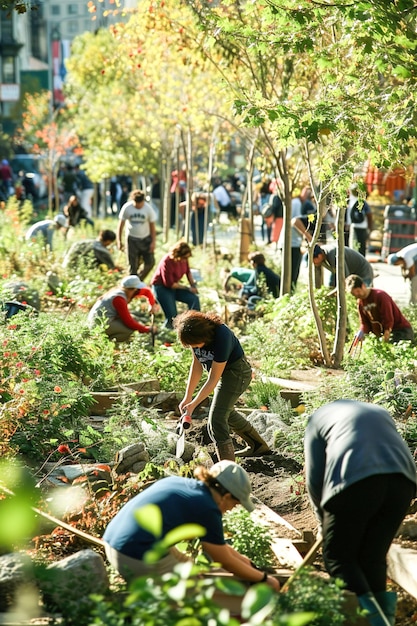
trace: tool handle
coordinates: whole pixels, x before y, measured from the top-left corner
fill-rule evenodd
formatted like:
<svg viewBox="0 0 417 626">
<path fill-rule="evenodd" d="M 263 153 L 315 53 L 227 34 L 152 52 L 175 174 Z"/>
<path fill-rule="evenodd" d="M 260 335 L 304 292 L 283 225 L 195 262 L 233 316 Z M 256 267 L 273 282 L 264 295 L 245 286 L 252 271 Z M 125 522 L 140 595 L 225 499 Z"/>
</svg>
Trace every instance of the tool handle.
<svg viewBox="0 0 417 626">
<path fill-rule="evenodd" d="M 187 430 L 191 427 L 192 421 L 192 419 L 190 415 L 186 414 L 184 414 L 181 418 L 183 429 Z"/>
</svg>

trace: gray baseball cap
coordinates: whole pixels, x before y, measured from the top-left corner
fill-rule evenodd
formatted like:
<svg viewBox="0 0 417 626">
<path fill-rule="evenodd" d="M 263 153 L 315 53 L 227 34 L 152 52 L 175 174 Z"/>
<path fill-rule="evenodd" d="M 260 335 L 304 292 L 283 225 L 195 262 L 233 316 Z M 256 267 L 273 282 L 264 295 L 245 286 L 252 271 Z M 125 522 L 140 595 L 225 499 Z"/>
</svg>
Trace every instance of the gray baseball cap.
<svg viewBox="0 0 417 626">
<path fill-rule="evenodd" d="M 255 505 L 250 498 L 251 490 L 251 486 L 248 474 L 241 466 L 234 462 L 229 460 L 223 460 L 211 466 L 210 474 L 217 479 L 218 483 L 228 491 L 233 497 L 237 499 L 242 506 L 249 512 L 251 512 L 255 509 Z"/>
</svg>

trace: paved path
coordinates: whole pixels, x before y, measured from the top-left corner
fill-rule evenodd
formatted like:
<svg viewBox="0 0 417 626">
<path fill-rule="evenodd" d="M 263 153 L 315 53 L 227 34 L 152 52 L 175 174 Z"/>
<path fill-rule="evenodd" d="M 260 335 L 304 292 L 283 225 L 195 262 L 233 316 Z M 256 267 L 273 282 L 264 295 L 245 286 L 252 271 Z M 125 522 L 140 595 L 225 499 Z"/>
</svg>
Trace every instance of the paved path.
<svg viewBox="0 0 417 626">
<path fill-rule="evenodd" d="M 384 262 L 381 262 L 378 256 L 374 255 L 370 255 L 366 257 L 372 264 L 375 276 L 374 286 L 387 292 L 397 303 L 401 307 L 408 305 L 409 301 L 409 283 L 402 278 L 400 267 L 391 266 Z M 216 227 L 216 242 L 220 245 L 226 248 L 231 249 L 237 248 L 239 234 L 237 225 L 231 223 L 227 224 L 225 223 Z M 280 253 L 275 251 L 275 245 L 266 246 L 262 238 L 260 223 L 260 216 L 255 216 L 255 242 L 260 251 L 264 252 L 265 256 L 272 259 Z M 303 263 L 300 272 L 300 282 L 307 282 L 307 268 Z M 208 238 L 209 243 L 211 240 L 211 234 L 209 229 Z M 222 221 L 227 221 L 222 214 Z M 237 260 L 233 264 L 238 265 Z"/>
</svg>

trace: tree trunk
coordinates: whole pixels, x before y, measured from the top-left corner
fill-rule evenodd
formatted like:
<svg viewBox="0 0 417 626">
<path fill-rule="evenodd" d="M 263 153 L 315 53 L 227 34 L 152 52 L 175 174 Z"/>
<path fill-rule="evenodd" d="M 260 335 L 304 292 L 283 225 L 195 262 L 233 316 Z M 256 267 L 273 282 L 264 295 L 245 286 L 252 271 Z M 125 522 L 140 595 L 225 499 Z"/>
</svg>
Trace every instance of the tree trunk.
<svg viewBox="0 0 417 626">
<path fill-rule="evenodd" d="M 344 354 L 344 349 L 346 338 L 346 323 L 347 319 L 346 310 L 346 304 L 344 260 L 344 228 L 346 207 L 337 207 L 337 227 L 336 231 L 338 244 L 337 255 L 336 281 L 337 291 L 337 318 L 335 339 L 333 351 L 333 361 L 334 367 L 340 367 Z"/>
</svg>

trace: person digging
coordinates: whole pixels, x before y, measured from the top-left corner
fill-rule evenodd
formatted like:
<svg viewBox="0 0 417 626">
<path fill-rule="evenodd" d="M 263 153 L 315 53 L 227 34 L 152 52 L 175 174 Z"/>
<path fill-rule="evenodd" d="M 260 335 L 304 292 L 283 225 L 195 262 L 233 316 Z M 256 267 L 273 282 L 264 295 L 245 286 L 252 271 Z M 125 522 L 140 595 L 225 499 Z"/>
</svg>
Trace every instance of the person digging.
<svg viewBox="0 0 417 626">
<path fill-rule="evenodd" d="M 193 359 L 190 369 L 185 395 L 179 405 L 180 411 L 191 416 L 196 407 L 214 391 L 213 400 L 210 407 L 207 427 L 210 438 L 215 444 L 219 460 L 229 460 L 234 461 L 235 457 L 258 456 L 271 453 L 269 446 L 250 423 L 234 407 L 237 400 L 250 384 L 252 377 L 252 370 L 246 358 L 240 342 L 227 325 L 215 314 L 190 310 L 176 317 L 174 321 L 174 328 L 182 346 L 192 349 Z M 230 434 L 230 429 L 240 436 L 248 445 L 242 450 L 235 451 Z M 193 399 L 193 394 L 202 377 L 204 369 L 208 372 L 207 379 Z"/>
</svg>

